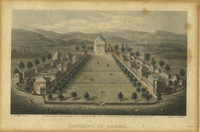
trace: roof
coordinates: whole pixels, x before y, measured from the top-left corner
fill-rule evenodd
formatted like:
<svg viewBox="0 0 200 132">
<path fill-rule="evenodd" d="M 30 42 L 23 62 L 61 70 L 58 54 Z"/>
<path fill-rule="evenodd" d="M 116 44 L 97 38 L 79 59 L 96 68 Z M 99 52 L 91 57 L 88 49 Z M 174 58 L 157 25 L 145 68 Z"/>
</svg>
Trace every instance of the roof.
<svg viewBox="0 0 200 132">
<path fill-rule="evenodd" d="M 22 73 L 20 72 L 19 72 L 14 75 L 20 74 L 18 75 L 22 75 Z"/>
<path fill-rule="evenodd" d="M 177 74 L 173 75 L 177 77 L 177 79 L 180 79 L 180 76 Z"/>
<path fill-rule="evenodd" d="M 50 63 L 46 63 L 48 64 L 43 64 L 46 66 L 52 64 Z"/>
<path fill-rule="evenodd" d="M 166 75 L 170 75 L 169 74 L 163 71 L 161 73 Z"/>
<path fill-rule="evenodd" d="M 45 82 L 51 79 L 46 77 L 45 77 L 41 77 L 34 82 Z"/>
<path fill-rule="evenodd" d="M 55 75 L 59 73 L 59 71 L 58 71 L 54 70 L 56 71 L 51 71 L 50 73 L 51 75 Z"/>
<path fill-rule="evenodd" d="M 80 56 L 80 54 L 75 54 L 75 56 Z"/>
<path fill-rule="evenodd" d="M 101 41 L 106 42 L 106 40 L 101 36 L 102 37 L 98 37 L 95 41 L 96 42 L 100 42 Z"/>
<path fill-rule="evenodd" d="M 137 60 L 140 61 L 144 62 L 143 61 L 143 60 L 138 58 Z"/>
<path fill-rule="evenodd" d="M 31 69 L 29 70 L 24 72 L 25 74 L 35 71 L 35 69 Z"/>
<path fill-rule="evenodd" d="M 159 70 L 161 69 L 155 68 L 155 70 Z"/>
<path fill-rule="evenodd" d="M 154 74 L 150 74 L 149 77 L 155 79 L 153 80 L 158 80 L 160 77 Z"/>
<path fill-rule="evenodd" d="M 160 77 L 157 81 L 166 81 L 164 79 Z"/>
<path fill-rule="evenodd" d="M 72 63 L 69 61 L 65 61 L 63 64 L 63 66 L 67 66 Z"/>
</svg>

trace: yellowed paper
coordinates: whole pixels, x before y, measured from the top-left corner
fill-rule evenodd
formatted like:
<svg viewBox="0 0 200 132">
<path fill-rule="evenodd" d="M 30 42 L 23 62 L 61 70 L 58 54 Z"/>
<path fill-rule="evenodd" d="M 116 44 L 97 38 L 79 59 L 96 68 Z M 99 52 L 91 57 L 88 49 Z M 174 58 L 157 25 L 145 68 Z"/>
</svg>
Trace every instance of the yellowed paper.
<svg viewBox="0 0 200 132">
<path fill-rule="evenodd" d="M 127 1 L 123 2 L 117 1 L 58 1 L 2 1 L 1 6 L 1 57 L 1 122 L 0 127 L 2 131 L 8 130 L 9 131 L 39 131 L 43 130 L 52 131 L 76 131 L 80 130 L 85 131 L 95 131 L 93 130 L 102 131 L 177 131 L 199 131 L 199 110 L 198 97 L 199 99 L 198 90 L 198 70 L 199 66 L 198 61 L 198 56 L 199 52 L 198 45 L 198 14 L 197 10 L 198 4 L 197 2 L 149 2 Z M 187 22 L 183 28 L 187 28 L 187 70 L 186 115 L 187 116 L 153 115 L 81 115 L 81 113 L 76 115 L 71 114 L 11 114 L 11 75 L 11 45 L 12 13 L 18 10 L 53 10 L 51 11 L 59 10 L 98 11 L 96 10 L 109 11 L 141 11 L 143 15 L 147 15 L 151 11 L 183 11 L 187 12 Z M 30 99 L 25 92 L 22 96 L 27 96 L 27 101 Z M 80 109 L 84 107 L 76 105 L 78 106 L 72 106 Z M 127 109 L 131 109 L 133 106 L 127 106 Z M 123 109 L 126 109 L 126 106 L 122 106 Z M 38 105 L 43 105 L 43 101 Z M 60 30 L 60 32 L 66 32 L 61 30 Z M 47 14 L 51 16 L 51 13 Z M 66 28 L 62 29 L 66 31 Z"/>
</svg>

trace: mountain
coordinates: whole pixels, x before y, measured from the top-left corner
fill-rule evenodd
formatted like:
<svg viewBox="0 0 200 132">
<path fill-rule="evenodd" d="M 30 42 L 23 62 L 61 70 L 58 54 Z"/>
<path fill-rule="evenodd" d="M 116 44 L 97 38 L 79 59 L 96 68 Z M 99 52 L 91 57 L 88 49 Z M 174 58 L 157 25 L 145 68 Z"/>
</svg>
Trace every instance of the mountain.
<svg viewBox="0 0 200 132">
<path fill-rule="evenodd" d="M 74 32 L 62 34 L 61 33 L 57 33 L 53 31 L 48 31 L 40 29 L 35 29 L 31 31 L 29 31 L 21 29 L 12 29 L 12 43 L 18 43 L 35 44 L 39 45 L 40 44 L 48 44 L 56 46 L 61 46 L 74 45 L 74 44 L 79 45 L 84 44 L 88 45 L 92 45 L 93 44 L 95 39 L 101 35 L 98 33 L 92 33 Z M 118 44 L 127 43 L 131 46 L 132 45 L 154 45 L 161 44 L 165 45 L 170 44 L 180 44 L 182 45 L 187 43 L 187 35 L 171 33 L 172 32 L 163 31 L 159 30 L 154 32 L 136 31 L 130 30 L 125 30 L 113 29 L 115 30 L 104 32 L 102 33 L 103 37 L 107 40 L 108 43 L 114 44 Z"/>
<path fill-rule="evenodd" d="M 13 44 L 15 45 L 19 45 L 23 44 L 21 45 L 26 44 L 24 45 L 29 44 L 37 43 L 44 44 L 53 43 L 55 42 L 50 39 L 38 33 L 22 29 L 12 29 L 11 39 L 12 41 L 12 46 Z"/>
</svg>

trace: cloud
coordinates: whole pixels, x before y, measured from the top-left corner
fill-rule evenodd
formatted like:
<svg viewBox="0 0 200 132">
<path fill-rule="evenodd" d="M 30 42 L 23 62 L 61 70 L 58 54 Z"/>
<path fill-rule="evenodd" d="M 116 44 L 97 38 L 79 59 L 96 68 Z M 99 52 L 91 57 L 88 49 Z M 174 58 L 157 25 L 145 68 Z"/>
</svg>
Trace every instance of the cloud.
<svg viewBox="0 0 200 132">
<path fill-rule="evenodd" d="M 128 16 L 119 15 L 115 15 L 109 14 L 101 13 L 101 15 L 110 19 L 104 19 L 107 21 L 100 21 L 100 19 L 95 17 L 85 17 L 90 19 L 72 19 L 64 21 L 61 21 L 53 24 L 45 25 L 34 25 L 35 27 L 40 28 L 46 30 L 52 30 L 61 33 L 72 32 L 76 31 L 85 32 L 98 32 L 103 31 L 101 32 L 108 31 L 115 29 L 125 29 L 136 30 L 140 30 L 140 27 L 142 27 L 142 25 L 146 24 L 146 20 L 144 18 Z"/>
</svg>

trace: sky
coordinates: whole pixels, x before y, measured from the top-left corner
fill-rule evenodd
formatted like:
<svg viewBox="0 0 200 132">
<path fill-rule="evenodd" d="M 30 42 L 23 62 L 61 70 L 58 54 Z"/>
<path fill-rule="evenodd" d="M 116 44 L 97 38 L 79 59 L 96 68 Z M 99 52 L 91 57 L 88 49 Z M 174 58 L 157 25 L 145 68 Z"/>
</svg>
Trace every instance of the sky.
<svg viewBox="0 0 200 132">
<path fill-rule="evenodd" d="M 180 34 L 186 34 L 187 32 L 186 28 L 187 18 L 187 12 L 183 11 L 150 11 L 146 12 L 138 11 L 105 11 L 97 10 L 93 11 L 81 10 L 12 10 L 12 28 L 31 30 L 36 29 L 42 29 L 59 33 L 78 32 L 90 33 L 105 32 L 110 31 L 108 32 L 113 32 L 117 30 L 125 30 L 142 31 L 153 32 L 157 30 L 162 30 Z"/>
</svg>

